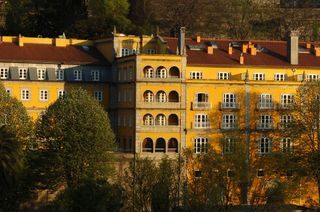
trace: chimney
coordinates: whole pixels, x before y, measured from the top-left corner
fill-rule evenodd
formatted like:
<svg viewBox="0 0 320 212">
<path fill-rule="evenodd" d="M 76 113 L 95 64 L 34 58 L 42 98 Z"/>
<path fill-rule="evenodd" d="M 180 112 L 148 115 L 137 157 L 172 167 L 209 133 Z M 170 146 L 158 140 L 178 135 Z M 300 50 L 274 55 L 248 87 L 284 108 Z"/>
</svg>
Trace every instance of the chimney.
<svg viewBox="0 0 320 212">
<path fill-rule="evenodd" d="M 178 49 L 179 55 L 184 55 L 186 54 L 185 49 L 185 29 L 186 31 L 185 27 L 180 27 L 179 35 L 178 40 Z"/>
<path fill-rule="evenodd" d="M 298 50 L 299 32 L 297 31 L 292 31 L 288 33 L 287 46 L 287 58 L 291 65 L 298 65 L 298 56 L 299 48 Z"/>
<path fill-rule="evenodd" d="M 25 46 L 24 45 L 24 41 L 23 36 L 20 35 L 22 34 L 19 34 L 18 39 L 18 43 L 19 47 Z"/>
<path fill-rule="evenodd" d="M 201 37 L 200 36 L 196 36 L 196 42 L 199 43 L 201 42 Z"/>
<path fill-rule="evenodd" d="M 213 47 L 212 46 L 208 46 L 207 49 L 207 54 L 211 54 L 212 56 L 213 52 Z"/>
<path fill-rule="evenodd" d="M 255 46 L 254 45 L 253 43 L 251 46 L 250 44 L 249 51 L 251 55 L 256 55 L 257 54 L 257 50 Z"/>
<path fill-rule="evenodd" d="M 239 61 L 242 66 L 244 63 L 244 57 L 242 52 L 240 55 L 240 57 Z"/>
<path fill-rule="evenodd" d="M 307 41 L 306 44 L 306 48 L 309 49 L 311 48 L 311 44 L 310 41 Z"/>
<path fill-rule="evenodd" d="M 242 46 L 242 53 L 247 53 L 248 45 L 248 43 L 243 43 Z"/>
<path fill-rule="evenodd" d="M 320 56 L 320 47 L 314 46 L 313 47 L 313 51 L 315 55 L 316 56 Z"/>
<path fill-rule="evenodd" d="M 232 55 L 233 49 L 231 43 L 229 43 L 228 48 L 228 54 L 231 55 Z"/>
</svg>

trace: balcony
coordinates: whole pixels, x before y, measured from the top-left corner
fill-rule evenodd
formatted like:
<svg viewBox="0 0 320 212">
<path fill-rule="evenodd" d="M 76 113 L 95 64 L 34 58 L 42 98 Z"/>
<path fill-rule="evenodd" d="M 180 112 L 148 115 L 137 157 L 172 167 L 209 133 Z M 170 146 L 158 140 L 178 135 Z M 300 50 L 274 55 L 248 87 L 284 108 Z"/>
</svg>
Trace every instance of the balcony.
<svg viewBox="0 0 320 212">
<path fill-rule="evenodd" d="M 210 126 L 210 122 L 193 122 L 193 129 L 209 129 L 211 125 Z"/>
<path fill-rule="evenodd" d="M 209 102 L 193 102 L 192 105 L 192 110 L 207 110 L 211 109 L 211 103 Z"/>
<path fill-rule="evenodd" d="M 267 110 L 274 109 L 276 108 L 273 102 L 262 102 L 264 103 L 259 102 L 258 104 L 257 102 L 257 109 L 263 110 L 265 109 Z"/>
<path fill-rule="evenodd" d="M 273 123 L 258 123 L 257 125 L 257 129 L 260 130 L 268 130 L 273 129 Z"/>
<path fill-rule="evenodd" d="M 278 105 L 279 109 L 283 110 L 287 110 L 292 109 L 293 105 L 293 103 L 281 103 L 280 105 L 279 103 L 279 107 Z"/>
<path fill-rule="evenodd" d="M 221 107 L 221 110 L 229 109 L 234 110 L 241 108 L 240 107 L 239 103 L 233 102 L 221 102 L 220 109 Z"/>
<path fill-rule="evenodd" d="M 141 103 L 137 104 L 137 108 L 154 109 L 184 109 L 184 104 L 182 104 L 179 102 L 139 102 Z"/>
<path fill-rule="evenodd" d="M 234 122 L 229 123 L 223 122 L 221 124 L 221 129 L 226 130 L 230 130 L 239 128 L 238 127 L 238 123 Z"/>
<path fill-rule="evenodd" d="M 180 132 L 181 128 L 180 130 L 180 125 L 155 125 L 147 126 L 149 125 L 144 125 L 142 126 L 141 126 L 139 131 L 142 132 Z"/>
</svg>

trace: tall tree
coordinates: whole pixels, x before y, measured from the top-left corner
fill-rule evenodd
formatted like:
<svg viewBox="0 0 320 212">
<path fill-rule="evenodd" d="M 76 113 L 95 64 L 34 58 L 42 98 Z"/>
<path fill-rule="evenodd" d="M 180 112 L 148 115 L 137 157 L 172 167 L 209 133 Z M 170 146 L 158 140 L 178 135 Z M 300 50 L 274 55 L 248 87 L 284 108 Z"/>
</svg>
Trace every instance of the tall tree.
<svg viewBox="0 0 320 212">
<path fill-rule="evenodd" d="M 93 179 L 106 178 L 112 169 L 110 163 L 112 156 L 111 152 L 114 147 L 114 135 L 110 125 L 108 115 L 97 101 L 92 98 L 86 91 L 79 89 L 69 93 L 66 97 L 58 99 L 55 103 L 49 106 L 47 110 L 40 118 L 37 122 L 37 136 L 41 145 L 49 154 L 50 159 L 55 162 L 55 169 L 51 168 L 51 171 L 60 174 L 69 187 L 77 187 L 84 179 L 88 178 Z"/>
</svg>

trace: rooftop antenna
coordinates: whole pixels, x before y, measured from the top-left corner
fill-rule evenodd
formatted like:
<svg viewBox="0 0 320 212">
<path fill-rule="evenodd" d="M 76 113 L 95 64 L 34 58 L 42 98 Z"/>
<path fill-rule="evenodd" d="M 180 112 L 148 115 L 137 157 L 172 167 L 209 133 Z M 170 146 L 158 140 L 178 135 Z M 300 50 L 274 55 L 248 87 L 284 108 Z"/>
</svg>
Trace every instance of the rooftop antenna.
<svg viewBox="0 0 320 212">
<path fill-rule="evenodd" d="M 117 34 L 116 33 L 116 25 L 114 25 L 113 30 L 113 35 Z"/>
</svg>

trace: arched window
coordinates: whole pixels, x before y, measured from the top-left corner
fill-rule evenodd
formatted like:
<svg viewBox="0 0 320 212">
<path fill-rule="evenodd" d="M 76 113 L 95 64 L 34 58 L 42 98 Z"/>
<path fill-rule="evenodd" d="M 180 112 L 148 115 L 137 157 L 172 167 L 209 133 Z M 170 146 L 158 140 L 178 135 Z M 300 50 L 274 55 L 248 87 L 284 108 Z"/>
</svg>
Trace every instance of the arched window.
<svg viewBox="0 0 320 212">
<path fill-rule="evenodd" d="M 145 116 L 144 114 L 143 121 L 144 125 L 149 126 L 155 125 L 154 124 L 154 119 L 152 115 L 150 114 L 146 114 Z"/>
<path fill-rule="evenodd" d="M 170 116 L 169 114 L 168 121 L 168 125 L 179 125 L 179 120 L 177 115 L 175 114 L 171 114 Z"/>
<path fill-rule="evenodd" d="M 153 152 L 153 140 L 150 138 L 146 138 L 143 140 L 143 144 L 142 151 L 145 152 Z"/>
<path fill-rule="evenodd" d="M 171 138 L 170 140 L 169 138 L 168 145 L 168 152 L 176 152 L 177 154 L 178 150 L 178 143 L 177 139 L 173 138 Z"/>
<path fill-rule="evenodd" d="M 145 91 L 143 95 L 144 99 L 144 102 L 153 102 L 154 100 L 154 95 L 152 91 L 148 90 L 146 91 Z"/>
<path fill-rule="evenodd" d="M 150 66 L 146 66 L 144 69 L 144 77 L 147 78 L 153 78 L 153 68 Z"/>
<path fill-rule="evenodd" d="M 169 99 L 168 97 L 169 102 L 179 102 L 179 94 L 175 91 L 171 91 L 169 94 Z"/>
<path fill-rule="evenodd" d="M 159 114 L 158 116 L 157 114 L 156 121 L 156 125 L 158 125 L 162 126 L 166 125 L 166 119 L 165 115 L 161 114 Z"/>
<path fill-rule="evenodd" d="M 180 72 L 178 68 L 174 66 L 169 69 L 169 73 L 170 77 L 175 78 L 180 78 Z"/>
<path fill-rule="evenodd" d="M 166 78 L 167 76 L 167 70 L 162 66 L 161 66 L 157 68 L 156 73 L 156 78 Z"/>
<path fill-rule="evenodd" d="M 158 138 L 156 141 L 155 152 L 165 152 L 165 140 L 162 138 Z"/>
<path fill-rule="evenodd" d="M 157 91 L 156 98 L 157 102 L 166 102 L 167 98 L 166 97 L 166 93 L 163 91 L 159 91 L 158 93 Z"/>
</svg>

